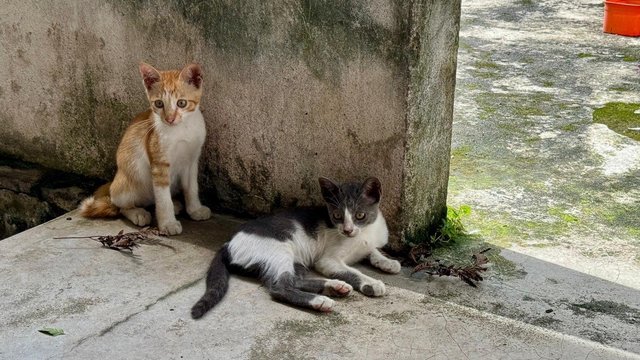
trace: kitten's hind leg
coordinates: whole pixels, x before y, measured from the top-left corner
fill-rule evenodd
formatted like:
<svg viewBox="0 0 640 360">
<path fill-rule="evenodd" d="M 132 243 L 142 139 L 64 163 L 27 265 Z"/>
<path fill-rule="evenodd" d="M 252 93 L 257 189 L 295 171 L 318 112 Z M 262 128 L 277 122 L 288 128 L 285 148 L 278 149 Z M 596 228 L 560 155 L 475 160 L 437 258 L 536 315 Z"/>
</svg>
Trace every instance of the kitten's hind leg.
<svg viewBox="0 0 640 360">
<path fill-rule="evenodd" d="M 289 303 L 297 306 L 309 308 L 323 312 L 331 312 L 335 303 L 333 300 L 325 296 L 303 291 L 295 287 L 296 280 L 295 276 L 289 273 L 285 273 L 270 286 L 270 294 L 274 299 Z"/>
<path fill-rule="evenodd" d="M 136 204 L 144 204 L 147 202 L 143 195 L 129 188 L 128 181 L 124 180 L 124 176 L 117 173 L 110 188 L 111 202 L 120 209 L 121 213 L 134 224 L 138 226 L 145 226 L 151 224 L 151 214 L 143 208 L 136 207 Z"/>
<path fill-rule="evenodd" d="M 183 206 L 181 202 L 180 201 L 176 199 L 172 199 L 173 205 L 174 215 L 178 215 L 183 210 Z"/>
<path fill-rule="evenodd" d="M 132 207 L 127 209 L 121 208 L 120 210 L 123 215 L 133 223 L 138 226 L 145 226 L 150 224 L 151 220 L 151 214 L 143 208 Z"/>
<path fill-rule="evenodd" d="M 343 297 L 348 295 L 353 289 L 350 285 L 343 281 L 334 279 L 309 278 L 305 278 L 305 276 L 309 271 L 306 267 L 298 263 L 296 263 L 294 267 L 297 277 L 294 286 L 303 291 L 326 295 L 329 296 Z"/>
<path fill-rule="evenodd" d="M 207 207 L 201 204 L 198 193 L 198 162 L 199 156 L 196 156 L 187 170 L 181 174 L 181 181 L 185 199 L 186 211 L 192 219 L 197 221 L 206 220 L 211 217 L 211 210 Z"/>
</svg>

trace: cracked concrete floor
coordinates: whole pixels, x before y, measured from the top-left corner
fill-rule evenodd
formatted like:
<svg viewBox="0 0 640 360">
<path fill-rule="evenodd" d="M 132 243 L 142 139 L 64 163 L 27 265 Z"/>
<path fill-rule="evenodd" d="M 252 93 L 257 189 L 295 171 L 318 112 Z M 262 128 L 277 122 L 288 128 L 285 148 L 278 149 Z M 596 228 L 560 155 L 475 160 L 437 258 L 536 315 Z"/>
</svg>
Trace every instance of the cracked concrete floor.
<svg viewBox="0 0 640 360">
<path fill-rule="evenodd" d="M 464 220 L 469 229 L 479 231 L 459 248 L 439 250 L 439 258 L 462 261 L 476 248 L 491 246 L 492 269 L 478 290 L 455 279 L 408 276 L 408 269 L 400 276 L 375 275 L 388 283 L 389 296 L 373 300 L 355 294 L 339 302 L 335 313 L 324 317 L 271 301 L 263 288 L 248 279 L 233 278 L 228 298 L 201 321 L 192 321 L 187 312 L 203 290 L 202 276 L 214 252 L 238 221 L 224 216 L 199 224 L 185 222 L 185 235 L 161 241 L 161 245 L 142 245 L 133 257 L 103 248 L 87 239 L 52 239 L 57 236 L 112 234 L 131 227 L 121 221 L 88 221 L 68 215 L 0 242 L 0 359 L 84 359 L 107 355 L 114 358 L 231 359 L 330 358 L 483 359 L 608 359 L 639 358 L 640 284 L 638 257 L 639 172 L 638 143 L 591 121 L 593 110 L 610 102 L 640 103 L 637 63 L 640 56 L 640 41 L 601 33 L 601 1 L 522 0 L 518 1 L 470 0 L 463 3 L 450 190 L 451 205 L 471 204 L 473 214 Z M 46 326 L 62 327 L 68 335 L 47 338 L 36 330 Z"/>
</svg>

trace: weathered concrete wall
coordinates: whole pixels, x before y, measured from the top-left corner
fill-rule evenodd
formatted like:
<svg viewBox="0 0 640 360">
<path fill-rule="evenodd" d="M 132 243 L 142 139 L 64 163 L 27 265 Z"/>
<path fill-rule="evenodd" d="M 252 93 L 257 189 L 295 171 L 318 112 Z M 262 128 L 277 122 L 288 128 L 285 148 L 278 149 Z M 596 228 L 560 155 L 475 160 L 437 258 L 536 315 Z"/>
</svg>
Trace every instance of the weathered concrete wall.
<svg viewBox="0 0 640 360">
<path fill-rule="evenodd" d="M 136 65 L 142 59 L 162 69 L 177 68 L 194 59 L 202 64 L 205 71 L 204 113 L 209 131 L 202 166 L 204 191 L 224 208 L 249 213 L 267 212 L 274 207 L 319 201 L 316 179 L 320 175 L 342 180 L 378 175 L 385 187 L 384 209 L 396 234 L 405 227 L 409 236 L 436 223 L 444 210 L 448 169 L 451 114 L 459 16 L 459 1 L 439 0 L 406 1 L 390 0 L 332 2 L 316 0 L 246 1 L 179 1 L 175 0 L 42 2 L 11 0 L 0 9 L 0 152 L 59 169 L 108 178 L 113 174 L 116 145 L 130 118 L 147 107 Z"/>
</svg>

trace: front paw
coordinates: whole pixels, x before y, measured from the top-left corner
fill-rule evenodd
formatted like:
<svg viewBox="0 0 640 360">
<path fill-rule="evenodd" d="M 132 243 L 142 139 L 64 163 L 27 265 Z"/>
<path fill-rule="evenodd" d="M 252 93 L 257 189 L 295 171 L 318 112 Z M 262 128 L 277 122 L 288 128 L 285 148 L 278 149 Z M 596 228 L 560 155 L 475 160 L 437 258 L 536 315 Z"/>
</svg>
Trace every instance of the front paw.
<svg viewBox="0 0 640 360">
<path fill-rule="evenodd" d="M 190 212 L 189 211 L 189 216 L 194 220 L 198 221 L 205 220 L 209 219 L 211 216 L 211 210 L 207 207 L 205 206 L 201 206 L 201 207 L 197 209 Z"/>
<path fill-rule="evenodd" d="M 382 296 L 386 293 L 384 282 L 377 280 L 373 280 L 365 283 L 360 286 L 360 292 L 367 296 L 376 297 Z"/>
<path fill-rule="evenodd" d="M 159 224 L 159 230 L 169 235 L 177 235 L 181 233 L 182 231 L 182 227 L 180 222 L 176 220 L 172 220 L 174 221 L 170 221 L 163 223 Z"/>
<path fill-rule="evenodd" d="M 378 264 L 378 268 L 383 271 L 388 273 L 395 274 L 399 273 L 401 270 L 401 265 L 399 261 L 395 260 L 388 259 L 388 260 Z"/>
<path fill-rule="evenodd" d="M 323 294 L 331 296 L 341 297 L 345 297 L 353 290 L 352 286 L 343 281 L 335 279 L 329 279 L 325 284 L 325 289 L 323 292 Z"/>
</svg>

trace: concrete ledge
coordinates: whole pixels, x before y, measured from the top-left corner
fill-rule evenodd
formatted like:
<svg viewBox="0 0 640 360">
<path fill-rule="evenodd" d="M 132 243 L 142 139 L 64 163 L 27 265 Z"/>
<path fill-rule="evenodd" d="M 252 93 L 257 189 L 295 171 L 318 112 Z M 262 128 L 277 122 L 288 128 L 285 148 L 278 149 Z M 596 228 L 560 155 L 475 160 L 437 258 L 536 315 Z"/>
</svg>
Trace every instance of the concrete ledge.
<svg viewBox="0 0 640 360">
<path fill-rule="evenodd" d="M 80 218 L 74 212 L 0 242 L 0 324 L 0 358 L 13 359 L 85 359 L 104 354 L 114 358 L 237 359 L 323 358 L 410 359 L 507 358 L 511 359 L 558 358 L 632 359 L 638 356 L 588 341 L 454 304 L 396 286 L 402 283 L 403 276 L 381 276 L 389 285 L 389 296 L 373 300 L 356 293 L 339 302 L 338 310 L 329 316 L 310 313 L 272 301 L 264 289 L 252 280 L 233 277 L 227 298 L 201 321 L 192 321 L 188 310 L 203 291 L 202 277 L 215 249 L 226 239 L 239 220 L 217 215 L 213 220 L 197 224 L 184 220 L 184 235 L 164 240 L 158 245 L 141 245 L 132 256 L 102 248 L 99 243 L 84 239 L 52 239 L 59 236 L 83 236 L 136 230 L 123 221 L 91 221 Z M 38 329 L 47 326 L 64 328 L 66 336 L 50 337 L 37 333 Z"/>
</svg>

